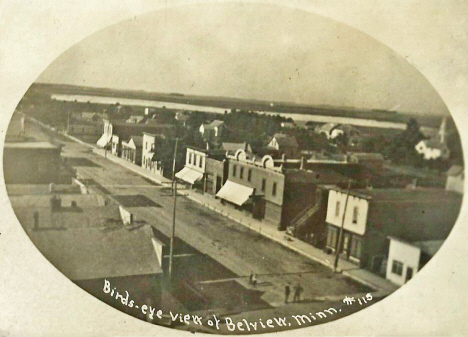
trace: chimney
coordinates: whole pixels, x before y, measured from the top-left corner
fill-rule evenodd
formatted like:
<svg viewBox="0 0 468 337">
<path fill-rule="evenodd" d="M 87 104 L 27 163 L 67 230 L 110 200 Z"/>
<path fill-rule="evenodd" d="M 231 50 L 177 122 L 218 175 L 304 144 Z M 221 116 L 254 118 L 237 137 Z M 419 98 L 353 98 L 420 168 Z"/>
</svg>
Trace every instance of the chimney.
<svg viewBox="0 0 468 337">
<path fill-rule="evenodd" d="M 303 156 L 301 156 L 300 169 L 303 170 L 305 169 L 305 157 Z"/>
</svg>

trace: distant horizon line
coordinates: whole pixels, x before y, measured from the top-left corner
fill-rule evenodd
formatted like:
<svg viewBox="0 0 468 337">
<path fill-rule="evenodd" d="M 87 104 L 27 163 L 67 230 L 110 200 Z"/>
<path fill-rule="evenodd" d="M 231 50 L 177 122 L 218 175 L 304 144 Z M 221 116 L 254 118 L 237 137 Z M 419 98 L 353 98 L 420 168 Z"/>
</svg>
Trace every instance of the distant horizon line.
<svg viewBox="0 0 468 337">
<path fill-rule="evenodd" d="M 276 101 L 254 98 L 230 97 L 225 96 L 207 95 L 187 94 L 179 92 L 164 92 L 150 91 L 143 89 L 129 89 L 106 87 L 84 85 L 64 83 L 34 81 L 31 86 L 35 84 L 41 85 L 64 86 L 87 89 L 91 89 L 122 92 L 152 94 L 177 97 L 210 98 L 215 98 L 242 102 L 247 103 L 250 101 L 267 104 L 273 104 L 272 107 L 279 106 L 285 106 L 292 105 L 298 107 L 309 108 L 342 109 L 352 111 L 384 112 L 389 114 L 394 113 L 404 115 L 440 116 L 442 117 L 451 116 L 450 112 L 447 107 L 447 112 L 430 113 L 426 112 L 418 112 L 402 111 L 379 108 L 363 108 L 352 106 L 348 106 L 324 104 L 300 103 L 288 101 Z"/>
</svg>

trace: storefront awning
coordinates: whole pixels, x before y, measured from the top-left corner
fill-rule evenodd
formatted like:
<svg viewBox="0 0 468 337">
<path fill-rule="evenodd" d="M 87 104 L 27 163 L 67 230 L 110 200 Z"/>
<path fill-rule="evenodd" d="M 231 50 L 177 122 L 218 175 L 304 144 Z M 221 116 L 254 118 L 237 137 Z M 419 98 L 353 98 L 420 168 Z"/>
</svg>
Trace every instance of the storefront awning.
<svg viewBox="0 0 468 337">
<path fill-rule="evenodd" d="M 104 133 L 101 137 L 97 142 L 97 144 L 98 146 L 103 148 L 110 143 L 110 138 L 108 134 Z"/>
<path fill-rule="evenodd" d="M 193 169 L 186 167 L 183 168 L 183 169 L 175 174 L 176 178 L 180 179 L 191 184 L 195 183 L 203 178 L 203 173 L 197 171 Z"/>
<path fill-rule="evenodd" d="M 224 199 L 237 205 L 241 206 L 247 202 L 252 195 L 254 191 L 254 189 L 228 180 L 216 195 L 218 198 Z"/>
</svg>

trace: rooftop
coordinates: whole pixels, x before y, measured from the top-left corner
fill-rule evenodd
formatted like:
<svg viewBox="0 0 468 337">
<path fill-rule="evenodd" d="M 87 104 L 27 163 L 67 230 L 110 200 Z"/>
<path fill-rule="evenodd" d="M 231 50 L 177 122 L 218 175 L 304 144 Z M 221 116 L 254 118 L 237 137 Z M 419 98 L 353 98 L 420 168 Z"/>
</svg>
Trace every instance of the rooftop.
<svg viewBox="0 0 468 337">
<path fill-rule="evenodd" d="M 272 139 L 275 138 L 280 147 L 281 146 L 287 146 L 298 147 L 298 144 L 295 138 L 295 137 L 284 134 L 278 133 L 276 133 L 273 137 Z"/>
<path fill-rule="evenodd" d="M 4 146 L 5 148 L 18 149 L 43 149 L 54 150 L 58 150 L 61 148 L 48 142 L 15 142 L 11 143 L 7 142 Z"/>
<path fill-rule="evenodd" d="M 374 201 L 375 202 L 398 202 L 421 203 L 421 202 L 440 205 L 450 203 L 455 201 L 457 202 L 461 202 L 461 196 L 456 193 L 442 189 L 434 188 L 399 189 L 397 188 L 379 189 L 375 188 L 376 189 L 353 189 L 350 191 L 350 195 Z M 338 188 L 331 188 L 331 189 L 346 193 L 346 190 Z"/>
<path fill-rule="evenodd" d="M 431 257 L 435 255 L 445 241 L 446 240 L 435 240 L 413 241 L 409 241 L 402 238 L 393 236 L 390 236 L 387 238 L 398 241 L 414 246 L 418 248 L 423 252 Z"/>
<path fill-rule="evenodd" d="M 154 274 L 162 272 L 154 249 L 151 240 L 152 232 L 148 225 L 128 231 L 122 227 L 116 230 L 105 230 L 101 228 L 84 228 L 57 230 L 38 230 L 31 229 L 26 232 L 35 245 L 52 264 L 66 276 L 72 280 L 80 280 Z"/>
<path fill-rule="evenodd" d="M 448 170 L 446 174 L 449 176 L 457 176 L 463 172 L 464 172 L 464 170 L 463 166 L 459 165 L 455 165 L 451 166 L 449 170 Z"/>
</svg>

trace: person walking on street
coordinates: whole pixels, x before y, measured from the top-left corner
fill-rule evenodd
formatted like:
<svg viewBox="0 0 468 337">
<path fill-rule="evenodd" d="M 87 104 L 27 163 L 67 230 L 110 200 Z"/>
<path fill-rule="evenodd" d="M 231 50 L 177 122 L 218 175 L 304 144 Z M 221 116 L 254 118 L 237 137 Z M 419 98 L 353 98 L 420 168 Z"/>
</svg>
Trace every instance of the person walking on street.
<svg viewBox="0 0 468 337">
<path fill-rule="evenodd" d="M 296 283 L 298 284 L 294 287 L 294 293 L 293 302 L 296 302 L 300 301 L 301 294 L 303 290 L 302 285 L 301 287 L 300 283 Z"/>
<path fill-rule="evenodd" d="M 285 286 L 285 303 L 288 303 L 288 299 L 290 294 L 291 289 L 290 287 L 290 283 L 288 282 Z"/>
</svg>

